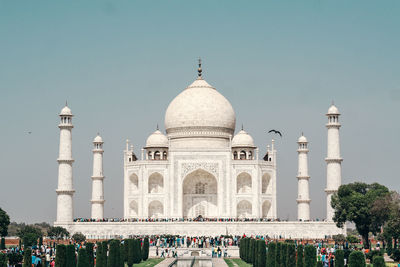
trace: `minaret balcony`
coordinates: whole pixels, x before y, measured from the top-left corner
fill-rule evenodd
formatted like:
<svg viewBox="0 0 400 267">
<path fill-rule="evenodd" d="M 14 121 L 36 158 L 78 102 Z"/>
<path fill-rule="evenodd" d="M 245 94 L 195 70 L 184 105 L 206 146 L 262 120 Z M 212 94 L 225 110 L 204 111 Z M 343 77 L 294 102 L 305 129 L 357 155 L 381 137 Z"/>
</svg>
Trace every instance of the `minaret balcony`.
<svg viewBox="0 0 400 267">
<path fill-rule="evenodd" d="M 57 161 L 59 163 L 65 163 L 72 164 L 74 161 L 74 159 L 62 159 L 58 158 Z"/>
<path fill-rule="evenodd" d="M 56 192 L 58 194 L 67 194 L 72 195 L 76 192 L 75 191 L 74 189 L 57 189 Z"/>
<path fill-rule="evenodd" d="M 343 160 L 343 158 L 325 158 L 325 161 L 328 163 L 341 163 Z"/>
</svg>

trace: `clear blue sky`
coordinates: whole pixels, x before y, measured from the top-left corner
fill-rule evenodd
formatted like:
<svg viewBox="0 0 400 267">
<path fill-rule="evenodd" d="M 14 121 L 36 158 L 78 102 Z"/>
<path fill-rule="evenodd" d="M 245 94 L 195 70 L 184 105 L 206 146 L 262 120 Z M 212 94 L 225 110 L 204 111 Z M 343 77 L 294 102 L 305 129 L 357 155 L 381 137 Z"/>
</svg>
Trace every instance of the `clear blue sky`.
<svg viewBox="0 0 400 267">
<path fill-rule="evenodd" d="M 297 171 L 297 139 L 303 130 L 310 142 L 310 180 L 312 218 L 323 218 L 325 213 L 325 164 L 326 144 L 325 113 L 333 99 L 343 115 L 341 132 L 344 184 L 353 181 L 378 182 L 399 191 L 399 166 L 400 46 L 400 1 L 355 1 L 321 0 L 299 1 L 50 1 L 0 1 L 0 170 L 0 206 L 10 214 L 12 220 L 29 222 L 54 221 L 56 209 L 57 165 L 59 134 L 57 115 L 67 99 L 74 114 L 73 140 L 75 196 L 75 216 L 88 217 L 90 213 L 92 154 L 92 140 L 99 131 L 105 141 L 105 212 L 107 217 L 122 217 L 122 153 L 126 137 L 133 141 L 137 155 L 157 123 L 163 126 L 165 110 L 172 99 L 196 78 L 196 58 L 202 56 L 205 79 L 230 100 L 236 112 L 238 129 L 241 123 L 254 138 L 262 153 L 271 138 L 265 131 L 273 128 L 283 130 L 284 138 L 277 140 L 278 158 L 278 215 L 282 218 L 296 219 Z"/>
</svg>

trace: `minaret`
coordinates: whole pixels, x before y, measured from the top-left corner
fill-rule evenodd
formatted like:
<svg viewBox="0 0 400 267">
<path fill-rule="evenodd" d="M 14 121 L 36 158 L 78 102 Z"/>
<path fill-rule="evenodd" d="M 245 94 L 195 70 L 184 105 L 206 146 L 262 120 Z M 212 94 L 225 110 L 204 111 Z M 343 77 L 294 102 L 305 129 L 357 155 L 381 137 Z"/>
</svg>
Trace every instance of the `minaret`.
<svg viewBox="0 0 400 267">
<path fill-rule="evenodd" d="M 73 184 L 72 165 L 74 161 L 72 157 L 72 127 L 73 129 L 72 120 L 73 115 L 67 104 L 61 111 L 60 115 L 61 121 L 59 125 L 60 131 L 60 135 L 59 156 L 57 160 L 59 165 L 58 177 L 57 200 L 57 216 L 56 223 L 68 223 L 73 222 L 73 195 L 75 191 L 73 188 Z"/>
<path fill-rule="evenodd" d="M 298 195 L 297 199 L 298 211 L 298 220 L 305 221 L 310 220 L 310 203 L 311 201 L 309 197 L 309 181 L 310 177 L 308 174 L 308 143 L 306 138 L 303 134 L 298 140 L 298 172 L 297 178 L 298 180 Z"/>
<path fill-rule="evenodd" d="M 103 142 L 102 138 L 98 134 L 95 138 L 93 142 L 94 146 L 93 153 L 93 165 L 92 186 L 91 212 L 91 219 L 104 219 L 104 189 L 103 182 L 104 178 L 103 173 Z"/>
<path fill-rule="evenodd" d="M 327 137 L 327 156 L 325 160 L 327 164 L 327 185 L 325 191 L 327 195 L 327 214 L 326 218 L 328 222 L 333 220 L 334 212 L 333 208 L 331 206 L 331 198 L 334 193 L 337 192 L 341 184 L 341 165 L 342 159 L 340 155 L 340 150 L 339 129 L 341 125 L 339 122 L 339 118 L 340 114 L 336 106 L 332 104 L 328 111 L 326 115 L 328 118 L 328 122 L 326 126 L 328 130 Z"/>
</svg>

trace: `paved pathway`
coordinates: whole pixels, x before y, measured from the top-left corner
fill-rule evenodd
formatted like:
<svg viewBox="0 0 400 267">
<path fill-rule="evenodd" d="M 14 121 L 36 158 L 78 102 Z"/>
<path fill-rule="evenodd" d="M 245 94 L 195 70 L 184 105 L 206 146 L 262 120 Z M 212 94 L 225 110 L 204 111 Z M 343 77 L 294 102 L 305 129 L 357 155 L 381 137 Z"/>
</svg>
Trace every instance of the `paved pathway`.
<svg viewBox="0 0 400 267">
<path fill-rule="evenodd" d="M 222 258 L 212 258 L 212 261 L 213 267 L 228 267 L 228 266 L 224 259 Z"/>
<path fill-rule="evenodd" d="M 154 266 L 157 267 L 167 267 L 177 259 L 175 258 L 166 258 L 166 259 L 162 261 L 156 265 Z"/>
</svg>

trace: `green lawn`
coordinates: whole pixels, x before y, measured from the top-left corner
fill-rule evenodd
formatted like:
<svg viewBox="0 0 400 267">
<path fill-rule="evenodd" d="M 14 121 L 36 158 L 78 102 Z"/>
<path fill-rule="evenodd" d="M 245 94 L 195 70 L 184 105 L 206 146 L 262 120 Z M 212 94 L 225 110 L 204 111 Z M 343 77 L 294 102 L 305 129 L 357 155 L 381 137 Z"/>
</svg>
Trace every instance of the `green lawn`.
<svg viewBox="0 0 400 267">
<path fill-rule="evenodd" d="M 145 261 L 138 264 L 135 264 L 132 266 L 137 267 L 152 267 L 156 265 L 165 259 L 163 258 L 149 258 L 149 259 Z M 127 264 L 124 265 L 127 266 Z"/>
<path fill-rule="evenodd" d="M 232 259 L 230 258 L 228 259 L 226 258 L 224 259 L 226 263 L 227 263 L 229 267 L 252 267 L 252 265 L 250 264 L 248 264 L 242 260 L 237 258 Z"/>
</svg>

